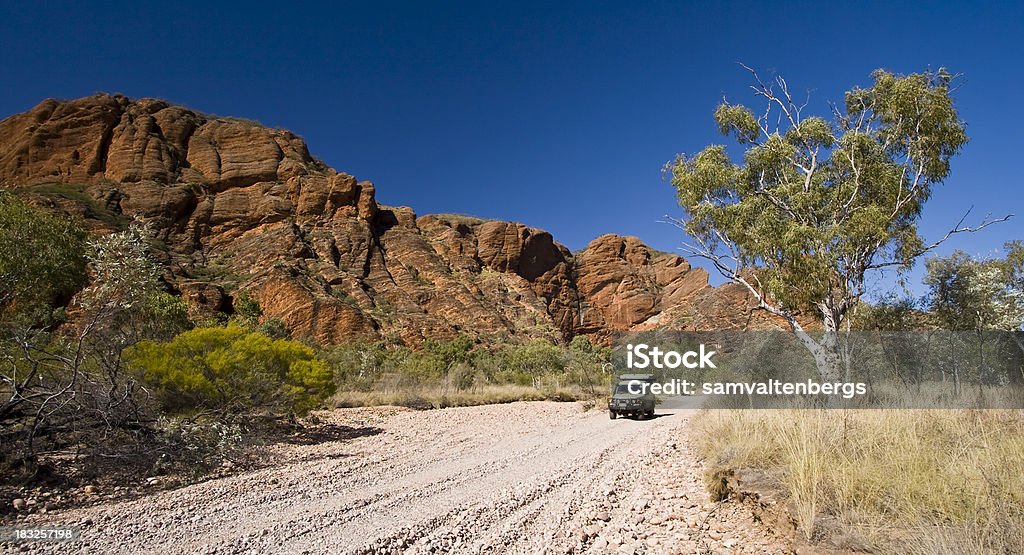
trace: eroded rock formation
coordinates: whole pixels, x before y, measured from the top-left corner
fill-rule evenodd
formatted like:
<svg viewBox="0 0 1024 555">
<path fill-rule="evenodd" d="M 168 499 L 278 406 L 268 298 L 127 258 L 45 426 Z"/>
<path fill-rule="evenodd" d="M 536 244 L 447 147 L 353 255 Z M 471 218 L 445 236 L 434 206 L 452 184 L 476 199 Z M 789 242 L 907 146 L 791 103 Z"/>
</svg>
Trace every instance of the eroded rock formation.
<svg viewBox="0 0 1024 555">
<path fill-rule="evenodd" d="M 85 218 L 98 233 L 118 228 L 135 217 L 150 222 L 167 251 L 160 254 L 168 284 L 198 310 L 227 311 L 243 291 L 258 300 L 266 316 L 283 320 L 294 334 L 330 344 L 362 337 L 416 344 L 424 338 L 467 333 L 492 339 L 538 337 L 565 340 L 579 333 L 602 338 L 615 331 L 668 326 L 691 329 L 719 329 L 763 325 L 768 319 L 752 311 L 748 297 L 735 286 L 709 287 L 706 271 L 692 268 L 684 258 L 652 250 L 635 238 L 605 234 L 574 255 L 547 232 L 516 223 L 447 215 L 416 216 L 410 208 L 377 206 L 373 184 L 333 170 L 311 157 L 305 143 L 296 135 L 243 120 L 209 116 L 157 100 L 100 95 L 64 102 L 46 100 L 31 110 L 0 121 L 0 183 L 43 205 Z"/>
</svg>

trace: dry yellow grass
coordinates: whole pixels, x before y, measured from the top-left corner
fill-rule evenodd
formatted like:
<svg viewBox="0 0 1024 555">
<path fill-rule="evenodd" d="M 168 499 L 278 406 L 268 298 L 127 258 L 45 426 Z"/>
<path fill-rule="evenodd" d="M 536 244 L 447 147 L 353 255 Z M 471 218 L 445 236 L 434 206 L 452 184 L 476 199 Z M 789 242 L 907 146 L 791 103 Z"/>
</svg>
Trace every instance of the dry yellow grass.
<svg viewBox="0 0 1024 555">
<path fill-rule="evenodd" d="M 510 385 L 489 385 L 458 391 L 437 386 L 412 388 L 402 388 L 380 391 L 340 391 L 331 398 L 330 404 L 336 407 L 350 407 L 390 405 L 424 409 L 506 403 L 518 401 L 538 401 L 542 400 L 569 401 L 585 400 L 591 397 L 581 390 L 566 388 L 544 388 L 540 389 L 528 386 Z"/>
<path fill-rule="evenodd" d="M 698 420 L 700 448 L 708 461 L 708 482 L 711 489 L 718 485 L 723 471 L 743 467 L 762 468 L 775 477 L 793 502 L 801 532 L 810 540 L 845 538 L 840 543 L 886 553 L 1024 553 L 1024 411 L 915 410 L 782 410 L 707 410 Z"/>
</svg>

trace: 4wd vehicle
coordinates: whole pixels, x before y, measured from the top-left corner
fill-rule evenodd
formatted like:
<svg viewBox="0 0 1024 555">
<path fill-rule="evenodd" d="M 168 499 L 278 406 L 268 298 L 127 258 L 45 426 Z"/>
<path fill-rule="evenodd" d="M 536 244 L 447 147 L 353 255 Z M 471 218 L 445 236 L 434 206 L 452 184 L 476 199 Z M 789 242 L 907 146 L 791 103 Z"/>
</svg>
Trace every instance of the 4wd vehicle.
<svg viewBox="0 0 1024 555">
<path fill-rule="evenodd" d="M 618 377 L 614 384 L 608 404 L 610 418 L 614 419 L 618 416 L 653 417 L 656 403 L 655 397 L 648 388 L 643 387 L 643 383 L 648 385 L 654 382 L 654 376 L 649 374 L 623 374 Z M 630 384 L 633 384 L 632 390 L 641 392 L 635 393 L 630 391 Z"/>
</svg>

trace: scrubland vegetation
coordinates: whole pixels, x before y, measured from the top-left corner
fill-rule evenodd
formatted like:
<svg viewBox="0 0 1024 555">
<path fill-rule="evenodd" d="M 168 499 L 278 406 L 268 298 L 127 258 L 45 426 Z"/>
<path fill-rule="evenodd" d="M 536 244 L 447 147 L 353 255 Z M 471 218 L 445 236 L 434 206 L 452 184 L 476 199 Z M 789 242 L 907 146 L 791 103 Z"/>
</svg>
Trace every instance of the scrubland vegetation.
<svg viewBox="0 0 1024 555">
<path fill-rule="evenodd" d="M 610 349 L 593 345 L 585 338 L 577 337 L 565 348 L 540 339 L 521 344 L 497 345 L 476 345 L 466 335 L 445 341 L 427 341 L 417 349 L 402 347 L 388 348 L 381 343 L 345 345 L 326 350 L 322 357 L 335 368 L 339 392 L 332 399 L 334 406 L 352 406 L 390 404 L 421 408 L 435 408 L 530 400 L 556 400 L 563 401 L 589 399 L 605 394 L 611 377 L 600 369 L 610 358 Z"/>
<path fill-rule="evenodd" d="M 976 259 L 962 252 L 926 261 L 925 298 L 902 295 L 867 304 L 870 285 L 883 268 L 904 273 L 955 234 L 978 232 L 1011 216 L 989 218 L 964 226 L 967 214 L 934 243 L 919 236 L 918 223 L 932 191 L 950 175 L 952 159 L 969 141 L 953 97 L 957 77 L 944 69 L 903 76 L 876 69 L 871 86 L 851 88 L 826 117 L 811 116 L 783 77 L 763 81 L 752 68 L 754 108 L 723 101 L 714 114 L 719 129 L 743 151 L 739 157 L 718 143 L 667 165 L 685 216 L 674 223 L 687 232 L 685 250 L 712 263 L 722 276 L 746 289 L 761 307 L 785 321 L 813 358 L 821 381 L 886 381 L 884 406 L 930 406 L 919 397 L 939 384 L 950 395 L 934 406 L 957 407 L 964 397 L 1024 381 L 1024 242 L 1007 242 L 1005 258 Z M 917 410 L 783 410 L 709 411 L 702 415 L 699 442 L 708 462 L 711 493 L 721 494 L 722 477 L 741 466 L 765 470 L 790 502 L 801 533 L 808 539 L 861 550 L 897 553 L 1024 553 L 1024 416 L 1021 411 Z M 853 337 L 868 338 L 876 363 L 865 369 L 851 355 Z M 805 328 L 807 315 L 815 315 L 813 328 Z M 763 363 L 778 364 L 775 352 Z M 1020 408 L 1020 399 L 1002 406 Z"/>
<path fill-rule="evenodd" d="M 788 408 L 784 402 L 768 410 L 707 410 L 698 417 L 694 437 L 707 462 L 706 485 L 714 498 L 730 495 L 725 479 L 739 468 L 763 472 L 770 487 L 780 494 L 805 541 L 834 547 L 881 553 L 955 554 L 960 553 L 1018 553 L 1024 551 L 1024 416 L 1020 385 L 1024 380 L 1024 352 L 1020 348 L 1021 332 L 1008 331 L 1020 326 L 1020 245 L 1013 243 L 1006 259 L 974 260 L 960 253 L 929 260 L 924 298 L 898 298 L 860 307 L 849 340 L 852 359 L 850 379 L 872 384 L 866 409 Z M 1008 408 L 1004 410 L 972 410 L 978 405 Z"/>
<path fill-rule="evenodd" d="M 360 343 L 322 348 L 303 338 L 292 338 L 282 322 L 264 317 L 258 304 L 242 292 L 233 299 L 231 314 L 193 312 L 180 297 L 168 293 L 153 255 L 155 242 L 146 228 L 134 224 L 99 238 L 89 238 L 78 223 L 29 206 L 8 193 L 0 197 L 0 489 L 47 481 L 84 483 L 101 476 L 141 477 L 166 473 L 193 479 L 226 462 L 241 461 L 253 447 L 302 429 L 301 418 L 317 407 L 390 404 L 426 408 L 539 399 L 575 400 L 591 396 L 608 385 L 599 370 L 609 354 L 580 337 L 567 347 L 541 341 L 512 345 L 486 345 L 465 335 L 415 346 Z"/>
<path fill-rule="evenodd" d="M 928 260 L 924 297 L 894 297 L 859 307 L 847 338 L 851 360 L 849 379 L 871 383 L 869 409 L 786 408 L 784 403 L 767 410 L 707 410 L 698 417 L 694 437 L 708 464 L 705 479 L 713 498 L 731 495 L 726 479 L 738 469 L 754 469 L 764 475 L 769 488 L 778 492 L 806 542 L 875 553 L 905 554 L 1024 553 L 1024 412 L 1020 386 L 1024 381 L 1024 355 L 1019 328 L 1024 317 L 1021 243 L 1008 243 L 1006 258 L 976 260 L 960 252 Z M 973 410 L 981 405 L 1008 409 Z"/>
<path fill-rule="evenodd" d="M 1024 549 L 1024 415 L 1018 411 L 920 410 L 805 410 L 705 411 L 698 422 L 700 449 L 709 462 L 706 478 L 711 492 L 720 494 L 723 474 L 735 468 L 763 468 L 792 504 L 800 533 L 812 541 L 826 541 L 841 547 L 888 553 L 1021 553 Z"/>
</svg>

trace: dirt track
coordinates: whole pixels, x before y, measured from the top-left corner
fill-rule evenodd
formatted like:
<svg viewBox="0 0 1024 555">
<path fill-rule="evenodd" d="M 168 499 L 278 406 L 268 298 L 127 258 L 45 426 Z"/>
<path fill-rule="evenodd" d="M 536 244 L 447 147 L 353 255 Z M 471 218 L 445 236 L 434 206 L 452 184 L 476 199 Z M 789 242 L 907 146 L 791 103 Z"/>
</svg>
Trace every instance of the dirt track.
<svg viewBox="0 0 1024 555">
<path fill-rule="evenodd" d="M 349 440 L 278 447 L 272 454 L 283 461 L 270 468 L 202 483 L 128 502 L 107 504 L 39 517 L 33 521 L 72 524 L 84 522 L 81 543 L 49 544 L 50 552 L 133 553 L 375 553 L 380 552 L 553 553 L 782 553 L 787 551 L 740 506 L 709 503 L 700 482 L 701 469 L 687 443 L 688 411 L 661 411 L 654 421 L 610 420 L 604 411 L 584 411 L 575 403 L 516 403 L 503 405 L 419 412 L 398 409 L 353 409 L 333 411 L 325 417 L 359 436 Z"/>
</svg>

